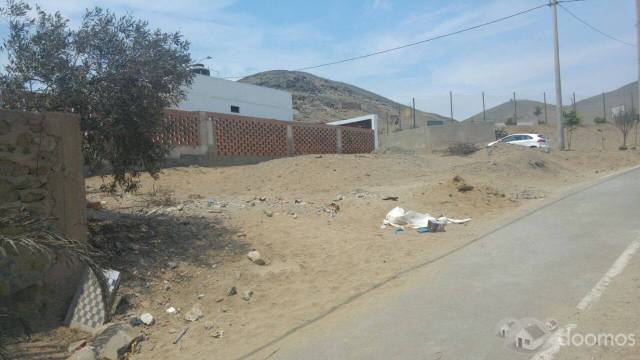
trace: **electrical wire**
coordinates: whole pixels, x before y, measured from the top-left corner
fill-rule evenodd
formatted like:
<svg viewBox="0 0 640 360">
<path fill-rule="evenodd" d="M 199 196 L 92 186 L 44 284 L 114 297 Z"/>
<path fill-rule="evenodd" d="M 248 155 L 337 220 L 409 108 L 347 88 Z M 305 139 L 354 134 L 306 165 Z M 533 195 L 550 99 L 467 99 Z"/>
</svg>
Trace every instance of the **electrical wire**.
<svg viewBox="0 0 640 360">
<path fill-rule="evenodd" d="M 636 47 L 636 45 L 622 40 L 608 34 L 600 30 L 586 21 L 581 18 L 559 3 L 558 6 L 561 8 L 570 15 L 583 24 L 588 27 L 606 37 L 613 40 L 628 46 L 635 47 Z"/>
<path fill-rule="evenodd" d="M 549 6 L 548 2 L 534 7 L 486 22 L 449 33 L 436 36 L 426 39 L 386 49 L 353 57 L 321 64 L 294 69 L 291 71 L 305 71 L 319 68 L 358 60 L 395 51 L 406 48 L 449 37 L 497 23 L 538 10 L 539 9 Z M 225 77 L 225 79 L 234 79 L 243 78 L 240 76 L 236 76 L 232 77 Z"/>
</svg>

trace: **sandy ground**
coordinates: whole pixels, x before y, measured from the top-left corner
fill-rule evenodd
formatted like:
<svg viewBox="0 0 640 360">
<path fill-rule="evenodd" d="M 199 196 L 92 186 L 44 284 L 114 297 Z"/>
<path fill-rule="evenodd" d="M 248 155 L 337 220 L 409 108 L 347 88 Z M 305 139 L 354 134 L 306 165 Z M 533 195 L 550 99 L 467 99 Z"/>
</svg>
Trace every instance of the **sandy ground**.
<svg viewBox="0 0 640 360">
<path fill-rule="evenodd" d="M 97 191 L 102 181 L 99 177 L 87 179 L 87 192 L 89 201 L 104 201 L 103 210 L 90 212 L 90 226 L 93 242 L 110 256 L 109 265 L 124 273 L 120 293 L 126 295 L 127 302 L 120 310 L 117 319 L 124 320 L 148 311 L 157 319 L 154 325 L 142 328 L 146 338 L 132 359 L 173 359 L 236 358 L 301 325 L 397 273 L 439 256 L 466 243 L 485 232 L 506 216 L 584 182 L 617 170 L 640 164 L 640 153 L 636 150 L 616 151 L 619 136 L 613 126 L 578 128 L 573 139 L 574 151 L 548 152 L 505 145 L 488 152 L 485 148 L 468 157 L 439 154 L 419 155 L 387 154 L 302 156 L 275 160 L 255 165 L 220 168 L 185 167 L 164 170 L 158 182 L 145 177 L 140 193 L 121 196 L 108 196 Z M 396 206 L 456 218 L 473 218 L 467 225 L 449 225 L 446 232 L 422 234 L 410 230 L 399 234 L 379 227 L 387 212 Z M 205 316 L 194 322 L 185 321 L 185 315 L 197 303 Z M 255 265 L 245 255 L 251 249 L 258 250 L 266 262 L 265 266 Z M 457 175 L 474 188 L 470 191 L 458 192 L 459 181 L 452 180 Z M 62 344 L 75 336 L 47 334 Z M 184 327 L 190 328 L 177 345 L 172 342 Z M 165 311 L 169 306 L 178 309 L 178 315 L 169 315 Z M 254 292 L 249 301 L 242 300 L 243 291 Z M 236 286 L 238 294 L 227 296 L 228 288 Z M 536 132 L 552 134 L 552 128 L 538 128 Z M 398 197 L 398 201 L 382 200 L 390 196 Z"/>
</svg>

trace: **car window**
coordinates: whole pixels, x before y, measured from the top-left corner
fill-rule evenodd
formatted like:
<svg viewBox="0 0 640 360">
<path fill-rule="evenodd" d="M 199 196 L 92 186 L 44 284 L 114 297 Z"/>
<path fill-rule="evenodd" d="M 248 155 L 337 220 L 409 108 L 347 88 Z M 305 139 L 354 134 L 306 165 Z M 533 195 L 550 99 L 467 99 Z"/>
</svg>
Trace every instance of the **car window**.
<svg viewBox="0 0 640 360">
<path fill-rule="evenodd" d="M 515 135 L 511 135 L 506 137 L 501 140 L 503 142 L 507 142 L 514 141 L 516 140 L 516 136 Z"/>
<path fill-rule="evenodd" d="M 526 135 L 521 136 L 524 138 L 521 140 L 531 140 L 534 138 L 530 137 L 532 136 Z"/>
</svg>

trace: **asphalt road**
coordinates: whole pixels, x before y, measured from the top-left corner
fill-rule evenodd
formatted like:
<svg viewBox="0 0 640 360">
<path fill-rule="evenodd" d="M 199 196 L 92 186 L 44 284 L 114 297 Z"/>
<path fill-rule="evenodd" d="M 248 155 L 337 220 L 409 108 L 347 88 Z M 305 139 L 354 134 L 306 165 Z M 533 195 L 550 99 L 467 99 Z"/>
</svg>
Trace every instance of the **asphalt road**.
<svg viewBox="0 0 640 360">
<path fill-rule="evenodd" d="M 257 354 L 263 359 L 267 353 L 270 359 L 529 359 L 534 353 L 516 352 L 505 345 L 505 340 L 497 335 L 499 325 L 504 318 L 556 319 L 562 328 L 577 310 L 576 306 L 593 288 L 628 247 L 640 237 L 640 170 L 636 169 L 621 175 L 613 177 L 542 208 L 482 238 L 470 245 L 401 279 L 399 285 L 387 285 L 345 306 L 319 321 L 294 333 Z"/>
</svg>

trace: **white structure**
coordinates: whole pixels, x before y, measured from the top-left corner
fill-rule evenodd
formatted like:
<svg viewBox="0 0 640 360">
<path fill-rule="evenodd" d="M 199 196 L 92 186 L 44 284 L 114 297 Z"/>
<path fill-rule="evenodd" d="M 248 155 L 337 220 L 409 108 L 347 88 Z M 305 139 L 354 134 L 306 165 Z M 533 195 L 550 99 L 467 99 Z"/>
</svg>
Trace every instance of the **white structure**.
<svg viewBox="0 0 640 360">
<path fill-rule="evenodd" d="M 516 325 L 516 321 L 514 320 L 511 320 L 507 321 L 500 327 L 499 332 L 499 336 L 506 338 L 510 333 Z"/>
<path fill-rule="evenodd" d="M 207 76 L 195 73 L 192 85 L 186 92 L 186 99 L 173 109 L 188 111 L 203 111 L 288 121 L 293 121 L 292 95 L 284 91 Z"/>
<path fill-rule="evenodd" d="M 336 121 L 328 123 L 325 125 L 344 126 L 350 126 L 373 129 L 374 134 L 374 149 L 377 150 L 379 149 L 378 128 L 378 116 L 375 114 L 366 115 L 354 118 Z"/>
<path fill-rule="evenodd" d="M 546 335 L 545 331 L 539 326 L 536 324 L 531 324 L 521 329 L 516 335 L 516 342 L 515 344 L 516 348 L 519 348 L 527 350 L 534 350 L 541 346 L 544 343 Z"/>
</svg>

